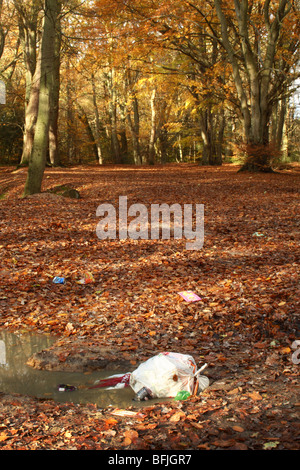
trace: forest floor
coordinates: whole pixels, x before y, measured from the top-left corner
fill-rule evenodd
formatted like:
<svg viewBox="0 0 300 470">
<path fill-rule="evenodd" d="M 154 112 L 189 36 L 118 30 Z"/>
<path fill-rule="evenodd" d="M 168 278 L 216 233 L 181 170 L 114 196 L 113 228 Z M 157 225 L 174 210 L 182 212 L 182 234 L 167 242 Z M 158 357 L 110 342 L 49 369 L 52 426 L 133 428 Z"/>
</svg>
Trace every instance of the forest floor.
<svg viewBox="0 0 300 470">
<path fill-rule="evenodd" d="M 199 366 L 208 363 L 205 373 L 210 379 L 210 387 L 198 396 L 182 401 L 171 400 L 156 404 L 150 402 L 142 409 L 131 406 L 132 416 L 118 416 L 112 406 L 102 410 L 94 404 L 78 405 L 0 392 L 0 450 L 66 450 L 208 450 L 223 449 L 246 450 L 299 450 L 299 354 L 293 348 L 299 334 L 299 195 L 300 169 L 299 164 L 272 174 L 238 173 L 238 166 L 228 165 L 215 168 L 184 164 L 149 167 L 80 166 L 69 168 L 45 169 L 43 194 L 22 198 L 27 169 L 0 168 L 0 330 L 27 331 L 57 335 L 57 341 L 34 366 L 64 370 L 91 369 L 99 367 L 99 357 L 110 362 L 126 364 L 133 369 L 158 352 L 169 351 L 192 355 Z M 95 210 L 101 203 L 109 203 L 118 208 L 119 196 L 128 196 L 128 208 L 134 203 L 145 204 L 148 210 L 153 203 L 205 204 L 205 236 L 203 248 L 199 250 L 186 250 L 186 240 L 98 240 L 96 233 L 98 218 Z M 81 199 L 73 199 L 45 192 L 60 184 L 69 184 L 80 192 Z M 187 303 L 177 292 L 191 290 L 200 296 L 200 301 Z M 86 271 L 93 274 L 94 282 L 84 285 L 77 282 Z M 65 276 L 65 284 L 57 285 L 52 282 L 54 276 Z"/>
</svg>

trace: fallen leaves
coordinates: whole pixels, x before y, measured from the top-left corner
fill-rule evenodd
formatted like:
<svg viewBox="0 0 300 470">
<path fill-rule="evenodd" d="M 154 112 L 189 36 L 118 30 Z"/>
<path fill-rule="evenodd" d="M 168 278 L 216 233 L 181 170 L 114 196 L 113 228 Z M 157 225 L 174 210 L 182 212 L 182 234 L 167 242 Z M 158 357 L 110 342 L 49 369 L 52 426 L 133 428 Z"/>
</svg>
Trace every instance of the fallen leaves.
<svg viewBox="0 0 300 470">
<path fill-rule="evenodd" d="M 1 432 L 0 435 L 0 442 L 2 442 L 9 438 L 9 437 L 5 432 Z"/>
<path fill-rule="evenodd" d="M 240 426 L 236 425 L 231 427 L 233 428 L 232 429 L 237 432 L 241 432 L 240 433 L 244 432 L 244 428 Z"/>
<path fill-rule="evenodd" d="M 0 327 L 31 330 L 59 335 L 62 341 L 56 348 L 57 366 L 75 364 L 82 357 L 98 358 L 96 345 L 107 345 L 105 360 L 125 359 L 134 367 L 158 351 L 171 350 L 193 355 L 198 363 L 208 362 L 213 386 L 199 397 L 177 404 L 161 404 L 142 410 L 122 410 L 112 417 L 111 409 L 97 417 L 95 409 L 29 401 L 22 403 L 0 397 L 1 416 L 13 419 L 0 429 L 0 447 L 15 448 L 64 448 L 75 445 L 79 449 L 139 447 L 212 449 L 217 448 L 232 449 L 292 448 L 297 446 L 292 430 L 296 426 L 294 396 L 297 376 L 290 346 L 296 338 L 299 306 L 296 215 L 299 174 L 251 175 L 237 173 L 236 167 L 225 165 L 221 168 L 203 168 L 192 165 L 134 169 L 134 179 L 130 168 L 83 167 L 66 169 L 46 169 L 45 190 L 61 183 L 77 181 L 82 200 L 63 200 L 50 194 L 24 199 L 17 198 L 24 186 L 25 170 L 17 173 L 4 201 L 0 202 L 1 242 Z M 202 250 L 186 252 L 184 240 L 99 241 L 95 235 L 97 221 L 96 208 L 101 202 L 116 201 L 120 194 L 128 194 L 132 202 L 201 203 L 205 204 L 205 242 Z M 199 296 L 196 302 L 187 302 L 177 294 L 189 290 Z M 54 285 L 51 280 L 60 274 L 66 278 L 63 285 Z M 225 379 L 226 385 L 214 388 L 214 380 Z M 45 414 L 36 418 L 36 406 Z"/>
<path fill-rule="evenodd" d="M 247 396 L 249 396 L 252 400 L 257 401 L 258 401 L 262 400 L 262 396 L 256 391 L 254 391 L 247 394 Z"/>
<path fill-rule="evenodd" d="M 177 423 L 184 417 L 185 419 L 185 413 L 184 413 L 180 411 L 173 413 L 169 420 L 172 423 Z"/>
<path fill-rule="evenodd" d="M 125 437 L 123 443 L 125 447 L 129 446 L 136 443 L 139 437 L 139 435 L 137 431 L 133 430 L 126 430 L 124 434 Z"/>
</svg>

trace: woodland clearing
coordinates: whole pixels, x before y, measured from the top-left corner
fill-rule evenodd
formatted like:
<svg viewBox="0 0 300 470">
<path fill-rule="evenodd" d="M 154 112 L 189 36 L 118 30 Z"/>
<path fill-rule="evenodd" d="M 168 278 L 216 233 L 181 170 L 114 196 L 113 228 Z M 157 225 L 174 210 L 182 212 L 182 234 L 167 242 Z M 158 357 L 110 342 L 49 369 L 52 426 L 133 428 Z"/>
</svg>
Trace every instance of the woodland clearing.
<svg viewBox="0 0 300 470">
<path fill-rule="evenodd" d="M 198 364 L 208 363 L 207 374 L 212 385 L 200 395 L 180 402 L 172 400 L 154 406 L 150 400 L 139 415 L 115 416 L 112 408 L 100 409 L 92 405 L 62 404 L 30 397 L 0 393 L 0 450 L 37 450 L 41 449 L 80 450 L 209 450 L 222 449 L 245 450 L 299 450 L 299 365 L 292 361 L 292 345 L 299 335 L 299 192 L 300 168 L 297 164 L 271 174 L 240 172 L 231 164 L 215 167 L 186 164 L 147 167 L 113 166 L 79 166 L 68 168 L 46 168 L 42 194 L 22 198 L 27 169 L 0 168 L 1 259 L 0 272 L 0 329 L 32 331 L 57 335 L 57 342 L 48 352 L 48 362 L 34 366 L 71 370 L 81 367 L 95 368 L 100 354 L 112 363 L 120 361 L 133 368 L 159 351 L 173 351 L 192 355 Z M 128 203 L 205 204 L 205 240 L 202 250 L 186 251 L 184 240 L 99 240 L 96 235 L 96 208 L 103 203 L 117 204 L 120 195 L 128 196 Z M 64 183 L 80 192 L 80 200 L 45 192 Z M 189 289 L 202 297 L 199 302 L 187 303 L 177 293 Z M 84 272 L 92 272 L 94 283 L 81 285 L 76 282 Z M 52 284 L 53 276 L 65 276 L 66 282 L 62 285 Z M 133 403 L 130 411 L 137 411 Z"/>
</svg>

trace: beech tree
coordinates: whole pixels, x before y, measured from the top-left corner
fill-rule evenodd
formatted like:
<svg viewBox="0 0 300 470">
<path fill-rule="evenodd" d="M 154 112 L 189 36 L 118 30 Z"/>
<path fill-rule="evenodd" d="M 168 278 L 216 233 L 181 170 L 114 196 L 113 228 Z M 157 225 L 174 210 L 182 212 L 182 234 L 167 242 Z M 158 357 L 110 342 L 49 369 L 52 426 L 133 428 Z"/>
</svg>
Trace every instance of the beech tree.
<svg viewBox="0 0 300 470">
<path fill-rule="evenodd" d="M 291 72 L 291 64 L 295 64 L 294 54 L 299 44 L 299 18 L 292 1 L 286 0 L 274 1 L 268 0 L 256 2 L 245 0 L 236 0 L 230 1 L 214 0 L 215 9 L 221 25 L 221 35 L 220 39 L 230 62 L 240 110 L 243 122 L 246 150 L 248 157 L 242 169 L 250 170 L 271 171 L 272 161 L 272 150 L 270 146 L 269 125 L 274 104 L 278 101 L 280 96 L 286 89 L 287 80 L 282 80 L 282 72 L 276 68 L 278 51 L 286 63 L 289 63 L 288 72 Z M 290 43 L 281 40 L 282 36 L 287 29 L 289 30 Z"/>
<path fill-rule="evenodd" d="M 46 159 L 49 141 L 49 132 L 51 117 L 51 99 L 53 95 L 54 81 L 55 55 L 55 50 L 57 23 L 61 7 L 61 0 L 45 0 L 44 9 L 43 31 L 42 38 L 40 58 L 40 75 L 39 98 L 38 112 L 34 135 L 33 145 L 30 157 L 27 178 L 24 191 L 24 196 L 40 192 L 42 183 L 43 175 L 46 163 Z"/>
<path fill-rule="evenodd" d="M 297 68 L 299 57 L 299 3 L 292 0 L 149 0 L 58 0 L 58 11 L 51 41 L 45 42 L 50 26 L 46 13 L 54 0 L 0 0 L 0 46 L 2 78 L 11 86 L 8 95 L 13 110 L 13 99 L 24 100 L 24 122 L 18 121 L 19 130 L 24 125 L 22 163 L 30 165 L 28 180 L 34 168 L 42 174 L 46 159 L 37 157 L 38 142 L 42 142 L 41 125 L 48 160 L 53 166 L 62 163 L 72 164 L 85 162 L 151 164 L 173 161 L 192 161 L 207 165 L 220 165 L 235 143 L 243 152 L 245 162 L 243 169 L 271 171 L 273 158 L 284 148 L 288 149 L 286 125 Z M 17 151 L 10 161 L 20 158 L 20 139 Z M 23 61 L 19 60 L 21 46 L 23 50 Z M 6 129 L 3 123 L 1 130 L 4 136 Z"/>
<path fill-rule="evenodd" d="M 283 104 L 280 108 L 284 113 L 284 101 L 291 91 L 290 85 L 296 78 L 295 68 L 299 57 L 299 3 L 287 0 L 206 0 L 169 1 L 129 1 L 122 2 L 135 15 L 146 23 L 153 38 L 153 30 L 156 31 L 155 41 L 175 50 L 190 59 L 190 64 L 186 69 L 191 81 L 189 88 L 195 99 L 195 105 L 199 111 L 199 121 L 203 143 L 203 159 L 209 163 L 220 162 L 220 143 L 224 134 L 225 118 L 224 106 L 216 109 L 218 101 L 230 104 L 240 116 L 243 122 L 244 142 L 243 148 L 247 156 L 243 169 L 270 171 L 274 154 L 278 149 L 278 138 L 276 145 L 272 145 L 269 130 L 272 113 L 279 103 Z M 230 80 L 225 60 L 230 64 L 235 93 L 228 92 Z M 283 119 L 278 119 L 278 137 Z M 226 60 L 222 56 L 222 48 L 226 55 Z M 224 63 L 224 75 L 221 67 Z"/>
<path fill-rule="evenodd" d="M 37 118 L 39 97 L 40 75 L 40 56 L 38 59 L 38 29 L 42 4 L 33 0 L 25 2 L 18 0 L 14 0 L 14 4 L 16 9 L 19 29 L 24 58 L 25 72 L 25 116 L 23 140 L 23 150 L 21 160 L 21 164 L 26 165 L 28 164 L 32 148 L 34 137 L 34 132 Z"/>
</svg>

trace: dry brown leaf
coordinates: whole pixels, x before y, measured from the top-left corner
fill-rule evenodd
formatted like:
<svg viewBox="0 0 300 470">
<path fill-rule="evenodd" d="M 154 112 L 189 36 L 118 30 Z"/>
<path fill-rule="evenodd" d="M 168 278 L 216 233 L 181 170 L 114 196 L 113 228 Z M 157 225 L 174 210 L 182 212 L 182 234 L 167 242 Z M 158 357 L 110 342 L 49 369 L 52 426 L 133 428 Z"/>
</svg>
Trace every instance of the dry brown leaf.
<svg viewBox="0 0 300 470">
<path fill-rule="evenodd" d="M 181 412 L 183 411 L 179 411 L 177 412 L 176 412 L 171 416 L 169 421 L 172 422 L 176 422 L 181 421 L 179 420 L 183 417 L 185 417 L 185 413 Z"/>
<path fill-rule="evenodd" d="M 262 400 L 262 397 L 258 392 L 254 391 L 252 392 L 251 392 L 247 395 L 251 398 L 256 401 Z"/>
<path fill-rule="evenodd" d="M 236 425 L 232 427 L 233 430 L 239 432 L 244 432 L 244 428 L 240 426 Z"/>
<path fill-rule="evenodd" d="M 5 432 L 1 432 L 3 433 L 0 433 L 0 442 L 7 440 L 9 437 Z"/>
</svg>

